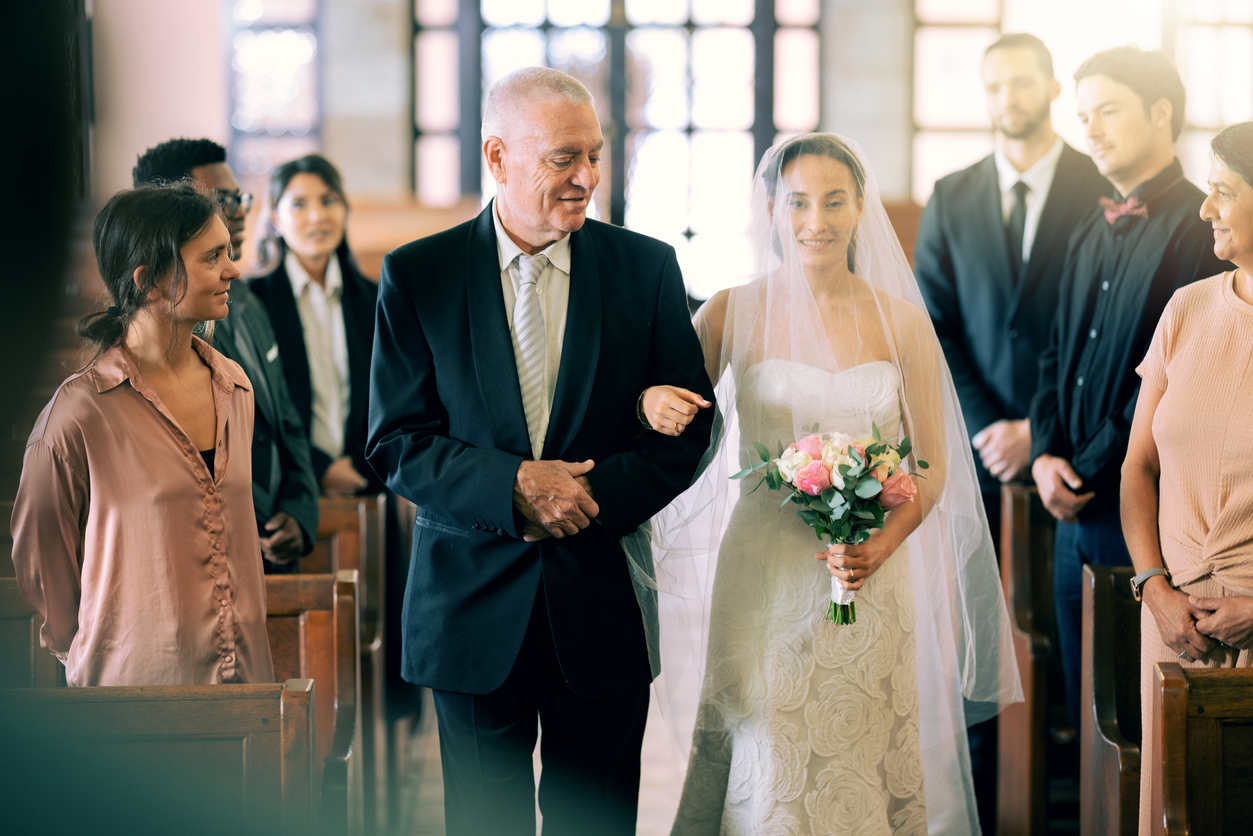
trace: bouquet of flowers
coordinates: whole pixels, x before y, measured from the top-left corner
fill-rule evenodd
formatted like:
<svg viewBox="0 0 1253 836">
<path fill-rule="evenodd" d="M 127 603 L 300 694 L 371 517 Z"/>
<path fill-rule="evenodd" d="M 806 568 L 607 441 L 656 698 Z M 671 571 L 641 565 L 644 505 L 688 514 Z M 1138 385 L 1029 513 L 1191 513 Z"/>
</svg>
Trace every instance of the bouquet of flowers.
<svg viewBox="0 0 1253 836">
<path fill-rule="evenodd" d="M 912 500 L 918 492 L 913 476 L 901 466 L 912 450 L 908 437 L 895 444 L 882 440 L 877 426 L 872 424 L 873 436 L 856 439 L 838 432 L 819 434 L 817 425 L 802 427 L 808 435 L 784 448 L 779 441 L 779 456 L 772 458 L 766 445 L 755 442 L 749 450 L 749 466 L 730 477 L 738 480 L 765 471 L 754 492 L 764 484 L 771 490 L 784 490 L 788 493 L 780 508 L 792 502 L 803 507 L 796 514 L 815 531 L 817 538 L 828 537 L 830 544 L 859 544 L 866 541 L 874 530 L 883 528 L 886 513 Z M 855 623 L 854 592 L 843 588 L 833 575 L 828 617 L 837 624 Z M 928 462 L 917 460 L 918 470 L 928 469 Z M 751 465 L 754 452 L 760 461 Z"/>
</svg>

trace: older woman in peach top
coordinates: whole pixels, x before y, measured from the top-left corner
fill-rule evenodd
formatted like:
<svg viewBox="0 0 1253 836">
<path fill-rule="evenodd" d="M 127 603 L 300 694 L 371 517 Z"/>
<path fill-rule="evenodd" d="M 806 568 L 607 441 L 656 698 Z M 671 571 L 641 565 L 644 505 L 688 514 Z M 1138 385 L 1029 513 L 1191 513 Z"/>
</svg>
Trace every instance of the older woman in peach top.
<svg viewBox="0 0 1253 836">
<path fill-rule="evenodd" d="M 1209 177 L 1210 193 L 1200 212 L 1213 225 L 1216 255 L 1239 268 L 1179 289 L 1167 305 L 1143 364 L 1137 369 L 1143 379 L 1122 474 L 1121 501 L 1123 531 L 1136 569 L 1145 610 L 1141 615 L 1143 735 L 1141 765 L 1140 834 L 1151 833 L 1152 781 L 1158 759 L 1149 730 L 1153 665 L 1170 660 L 1188 667 L 1250 667 L 1253 644 L 1253 435 L 1248 432 L 1248 416 L 1253 414 L 1253 228 L 1253 121 L 1226 128 L 1212 142 L 1214 157 Z"/>
<path fill-rule="evenodd" d="M 213 201 L 186 184 L 120 192 L 99 212 L 93 232 L 97 260 L 113 305 L 81 321 L 78 331 L 100 348 L 94 361 L 60 385 L 29 437 L 13 519 L 13 558 L 21 591 L 45 617 L 40 642 L 64 662 L 70 685 L 198 684 L 272 681 L 261 552 L 252 508 L 250 463 L 253 405 L 250 383 L 240 368 L 191 334 L 194 324 L 226 316 L 228 284 L 240 274 L 229 258 L 229 235 Z"/>
</svg>

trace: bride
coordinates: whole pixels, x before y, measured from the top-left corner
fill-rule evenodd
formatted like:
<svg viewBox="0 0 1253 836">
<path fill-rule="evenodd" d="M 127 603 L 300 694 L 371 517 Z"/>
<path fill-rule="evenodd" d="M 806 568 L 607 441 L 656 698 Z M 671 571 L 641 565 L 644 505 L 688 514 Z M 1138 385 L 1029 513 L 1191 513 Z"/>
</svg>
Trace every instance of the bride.
<svg viewBox="0 0 1253 836">
<path fill-rule="evenodd" d="M 852 143 L 827 133 L 783 141 L 765 155 L 754 182 L 753 213 L 759 277 L 710 299 L 694 318 L 711 377 L 728 414 L 706 470 L 693 487 L 652 522 L 651 551 L 638 562 L 653 561 L 661 620 L 659 694 L 673 724 L 691 733 L 691 753 L 673 834 L 978 834 L 964 725 L 986 719 L 1021 696 L 993 552 L 953 385 L 914 279 L 861 154 Z M 824 546 L 778 494 L 726 478 L 749 463 L 743 450 L 756 441 L 775 451 L 814 429 L 854 436 L 910 437 L 916 457 L 930 462 L 915 499 L 890 513 L 883 528 L 859 546 Z M 655 430 L 677 436 L 704 401 L 683 389 L 656 386 L 645 393 L 641 409 Z M 837 626 L 826 618 L 832 578 L 857 594 L 856 623 Z"/>
</svg>

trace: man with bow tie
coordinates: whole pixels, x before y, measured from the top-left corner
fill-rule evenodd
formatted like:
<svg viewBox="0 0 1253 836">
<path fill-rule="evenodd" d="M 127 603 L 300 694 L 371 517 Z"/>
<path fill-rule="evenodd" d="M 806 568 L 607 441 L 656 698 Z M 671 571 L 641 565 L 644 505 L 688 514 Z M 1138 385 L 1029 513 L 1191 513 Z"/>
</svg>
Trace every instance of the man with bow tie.
<svg viewBox="0 0 1253 836">
<path fill-rule="evenodd" d="M 1172 149 L 1184 119 L 1185 91 L 1179 74 L 1164 54 L 1126 45 L 1099 53 L 1087 60 L 1075 74 L 1079 116 L 1093 161 L 1116 190 L 1096 204 L 1071 237 L 1048 349 L 1041 355 L 1039 385 L 1031 407 L 1032 473 L 1044 505 L 1059 520 L 1055 539 L 1054 592 L 1069 711 L 1077 728 L 1080 718 L 1082 564 L 1132 565 L 1121 531 L 1118 488 L 1140 381 L 1134 370 L 1143 358 L 1165 304 L 1177 288 L 1231 268 L 1213 255 L 1212 229 L 1198 217 L 1205 194 L 1186 180 Z"/>
</svg>

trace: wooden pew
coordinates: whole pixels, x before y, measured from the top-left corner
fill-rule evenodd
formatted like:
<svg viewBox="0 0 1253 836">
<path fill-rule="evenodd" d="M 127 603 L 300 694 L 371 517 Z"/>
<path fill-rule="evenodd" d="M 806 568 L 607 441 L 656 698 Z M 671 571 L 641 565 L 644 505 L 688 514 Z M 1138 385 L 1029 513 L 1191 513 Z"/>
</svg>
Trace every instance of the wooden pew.
<svg viewBox="0 0 1253 836">
<path fill-rule="evenodd" d="M 1045 833 L 1048 802 L 1049 665 L 1052 646 L 1048 630 L 1053 619 L 1051 597 L 1054 520 L 1043 507 L 1035 488 L 1009 483 L 1002 487 L 1001 578 L 1010 618 L 1013 641 L 1025 702 L 1008 706 L 998 716 L 998 762 L 997 831 L 1000 836 L 1041 836 Z"/>
<path fill-rule="evenodd" d="M 299 573 L 326 573 L 345 570 L 358 570 L 359 586 L 363 745 L 360 750 L 365 798 L 364 821 L 367 832 L 384 832 L 387 827 L 389 761 L 386 676 L 387 670 L 387 651 L 384 626 L 386 585 L 386 534 L 387 494 L 364 497 L 321 498 L 319 524 L 314 550 L 300 562 Z"/>
<path fill-rule="evenodd" d="M 321 807 L 330 832 L 361 832 L 363 795 L 361 769 L 360 674 L 358 644 L 357 572 L 344 570 L 332 575 L 267 575 L 267 625 L 276 679 L 292 677 L 310 678 L 319 683 L 317 694 L 317 756 L 321 764 Z"/>
<path fill-rule="evenodd" d="M 16 578 L 0 578 L 0 689 L 50 687 L 64 685 L 64 670 L 58 660 L 40 646 L 39 632 L 43 619 L 18 591 Z"/>
<path fill-rule="evenodd" d="M 17 689 L 0 692 L 0 718 L 48 737 L 48 744 L 73 754 L 73 762 L 59 764 L 59 774 L 46 776 L 49 786 L 62 786 L 72 805 L 76 782 L 90 783 L 100 767 L 109 770 L 101 779 L 143 797 L 159 797 L 161 789 L 176 788 L 183 794 L 175 801 L 182 816 L 196 810 L 210 810 L 222 833 L 267 831 L 307 835 L 313 826 L 316 789 L 314 683 L 307 679 L 290 679 L 285 684 L 58 688 Z M 82 832 L 92 832 L 91 822 L 83 821 Z"/>
<path fill-rule="evenodd" d="M 1212 836 L 1250 833 L 1253 811 L 1253 669 L 1184 669 L 1177 663 L 1156 663 L 1154 674 L 1152 736 L 1159 757 L 1153 773 L 1151 807 L 1153 834 Z"/>
<path fill-rule="evenodd" d="M 1080 831 L 1083 836 L 1135 836 L 1138 830 L 1140 775 L 1141 704 L 1140 689 L 1140 604 L 1133 597 L 1129 582 L 1135 572 L 1132 567 L 1084 566 L 1082 648 L 1081 788 Z"/>
</svg>

